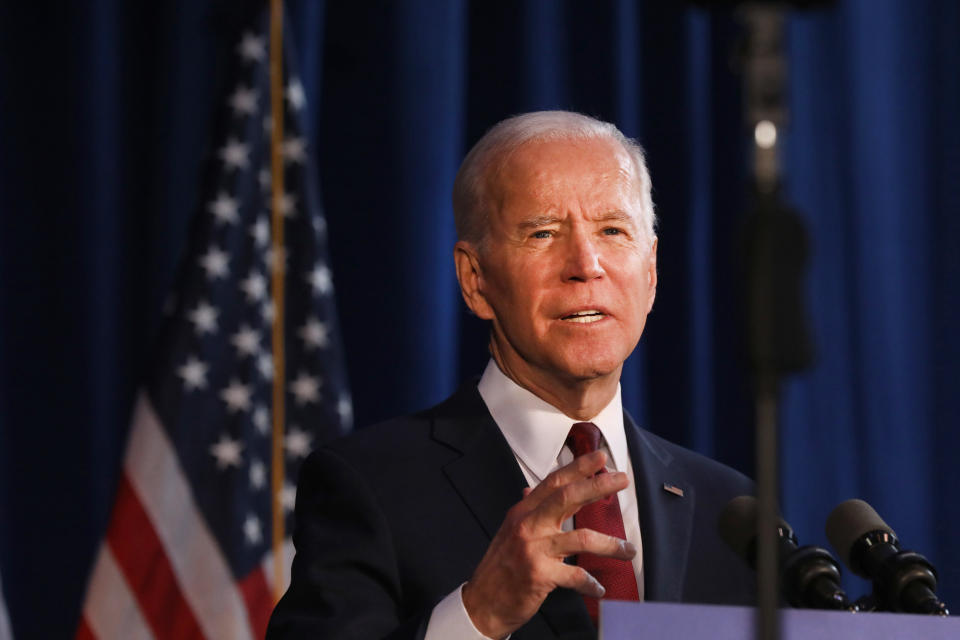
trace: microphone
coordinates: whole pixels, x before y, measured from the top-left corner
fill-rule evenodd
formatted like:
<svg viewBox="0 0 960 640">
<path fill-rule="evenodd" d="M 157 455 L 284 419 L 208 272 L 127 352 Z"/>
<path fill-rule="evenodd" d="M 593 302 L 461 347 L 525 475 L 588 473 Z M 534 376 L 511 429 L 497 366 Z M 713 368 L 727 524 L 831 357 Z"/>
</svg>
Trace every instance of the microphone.
<svg viewBox="0 0 960 640">
<path fill-rule="evenodd" d="M 890 611 L 949 616 L 948 607 L 936 596 L 937 577 L 936 570 L 926 558 L 915 552 L 902 550 L 897 536 L 869 504 L 861 500 L 853 499 L 839 504 L 831 513 L 826 522 L 826 534 L 832 545 L 840 554 L 844 564 L 855 574 L 873 581 L 875 597 L 880 607 Z"/>
<path fill-rule="evenodd" d="M 808 545 L 800 547 L 792 528 L 782 519 L 778 519 L 778 551 L 782 593 L 792 607 L 843 610 L 851 608 L 847 595 L 839 586 L 840 576 L 839 565 L 830 553 L 823 548 Z M 753 496 L 739 496 L 730 501 L 719 515 L 718 527 L 721 538 L 754 569 L 756 569 L 757 501 Z"/>
</svg>

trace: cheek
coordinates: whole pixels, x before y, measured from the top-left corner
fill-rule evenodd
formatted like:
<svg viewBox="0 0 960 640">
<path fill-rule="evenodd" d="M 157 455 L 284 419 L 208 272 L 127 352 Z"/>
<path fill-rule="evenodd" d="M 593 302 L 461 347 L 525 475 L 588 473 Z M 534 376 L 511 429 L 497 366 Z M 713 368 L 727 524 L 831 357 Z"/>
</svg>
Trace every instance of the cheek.
<svg viewBox="0 0 960 640">
<path fill-rule="evenodd" d="M 524 261 L 513 264 L 507 264 L 503 270 L 504 276 L 501 282 L 501 290 L 512 302 L 515 306 L 524 307 L 532 306 L 535 301 L 542 299 L 547 291 L 547 285 L 546 270 L 543 265 Z"/>
<path fill-rule="evenodd" d="M 628 305 L 631 322 L 642 327 L 652 306 L 655 291 L 645 271 L 639 273 L 635 273 L 630 277 L 624 280 L 618 288 L 623 301 Z"/>
<path fill-rule="evenodd" d="M 492 274 L 483 282 L 483 293 L 486 300 L 491 307 L 493 312 L 502 323 L 509 325 L 528 324 L 535 320 L 540 303 L 541 293 L 529 271 L 519 267 L 515 268 L 505 264 L 506 268 L 498 269 L 496 274 Z"/>
</svg>

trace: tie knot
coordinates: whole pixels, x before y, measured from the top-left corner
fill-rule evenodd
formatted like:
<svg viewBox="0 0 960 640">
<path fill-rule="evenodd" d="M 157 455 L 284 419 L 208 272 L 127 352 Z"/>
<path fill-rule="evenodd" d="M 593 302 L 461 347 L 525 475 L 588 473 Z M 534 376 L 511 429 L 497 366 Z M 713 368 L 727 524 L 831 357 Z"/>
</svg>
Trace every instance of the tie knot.
<svg viewBox="0 0 960 640">
<path fill-rule="evenodd" d="M 602 434 L 595 424 L 588 422 L 574 423 L 567 438 L 566 443 L 576 457 L 595 451 L 599 448 L 600 440 Z"/>
</svg>

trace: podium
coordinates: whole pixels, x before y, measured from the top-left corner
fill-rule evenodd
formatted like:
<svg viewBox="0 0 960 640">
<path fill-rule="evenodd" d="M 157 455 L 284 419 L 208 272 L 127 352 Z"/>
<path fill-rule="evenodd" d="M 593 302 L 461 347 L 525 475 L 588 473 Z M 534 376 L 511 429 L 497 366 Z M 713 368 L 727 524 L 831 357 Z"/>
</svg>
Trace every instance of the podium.
<svg viewBox="0 0 960 640">
<path fill-rule="evenodd" d="M 654 640 L 667 639 L 752 640 L 755 636 L 756 609 L 747 607 L 644 602 L 601 601 L 600 618 L 600 640 Z M 781 609 L 781 640 L 957 640 L 960 636 L 960 618 L 884 613 L 861 613 L 792 609 Z"/>
</svg>

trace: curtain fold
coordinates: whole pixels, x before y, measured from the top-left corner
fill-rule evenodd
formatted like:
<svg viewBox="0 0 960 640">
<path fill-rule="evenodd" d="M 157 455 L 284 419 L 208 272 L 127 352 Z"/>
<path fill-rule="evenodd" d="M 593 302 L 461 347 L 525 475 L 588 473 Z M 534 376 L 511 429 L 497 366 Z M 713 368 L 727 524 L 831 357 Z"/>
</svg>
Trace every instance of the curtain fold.
<svg viewBox="0 0 960 640">
<path fill-rule="evenodd" d="M 937 260 L 959 241 L 955 226 L 942 224 L 948 209 L 938 200 L 937 181 L 948 169 L 940 159 L 958 124 L 943 117 L 942 105 L 956 99 L 959 57 L 940 20 L 957 28 L 957 12 L 940 3 L 905 4 L 850 2 L 830 14 L 795 19 L 790 26 L 792 121 L 787 159 L 790 195 L 806 218 L 815 242 L 808 291 L 820 356 L 819 365 L 787 386 L 783 411 L 784 507 L 792 522 L 824 540 L 818 525 L 833 505 L 849 496 L 867 499 L 896 530 L 907 548 L 922 550 L 939 566 L 947 593 L 957 593 L 955 561 L 944 528 L 958 516 L 946 495 L 960 485 L 960 475 L 953 464 L 937 464 L 956 439 L 956 411 L 939 399 L 957 397 L 958 361 L 947 364 L 940 355 L 944 349 L 956 351 L 955 326 L 943 322 L 955 306 L 943 303 L 946 278 L 957 278 L 956 266 Z"/>
</svg>

